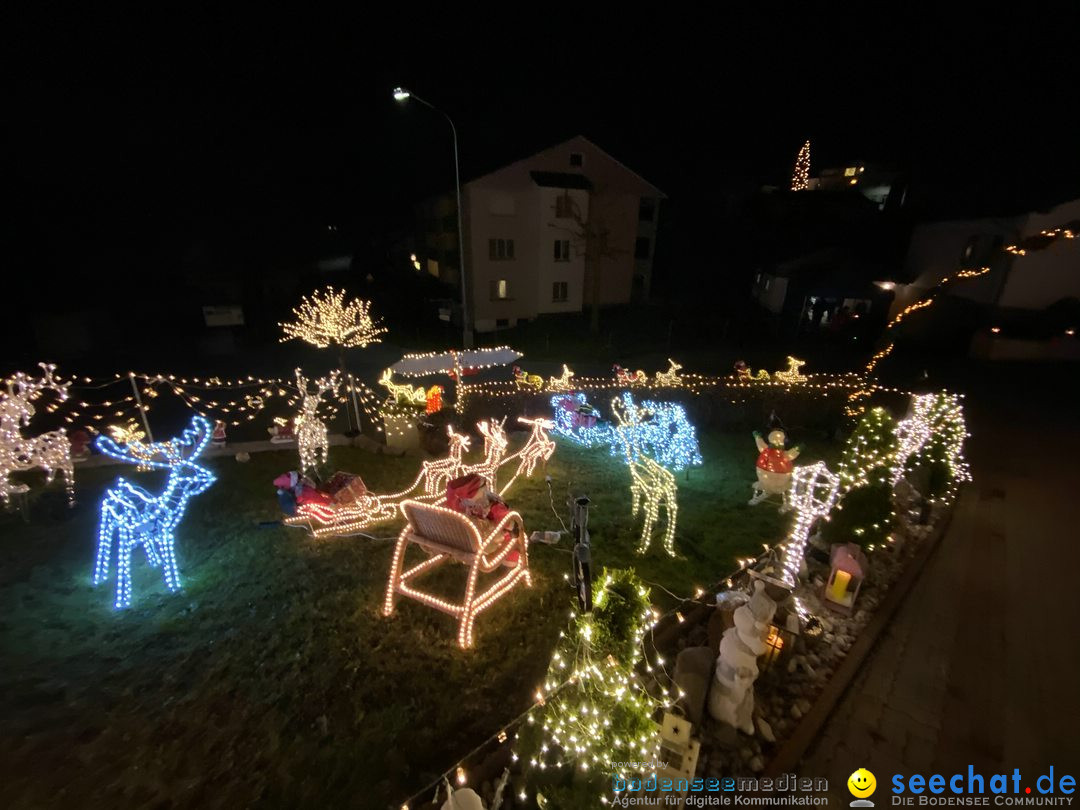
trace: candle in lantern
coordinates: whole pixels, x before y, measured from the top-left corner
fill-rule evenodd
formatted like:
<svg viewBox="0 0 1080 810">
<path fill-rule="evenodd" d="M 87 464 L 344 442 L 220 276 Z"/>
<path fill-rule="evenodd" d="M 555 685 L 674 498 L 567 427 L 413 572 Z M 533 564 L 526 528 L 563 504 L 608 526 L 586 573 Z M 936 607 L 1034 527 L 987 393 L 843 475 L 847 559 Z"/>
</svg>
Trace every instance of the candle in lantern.
<svg viewBox="0 0 1080 810">
<path fill-rule="evenodd" d="M 845 604 L 848 586 L 851 579 L 851 573 L 838 569 L 834 573 L 833 581 L 829 593 L 829 599 L 840 604 Z"/>
</svg>

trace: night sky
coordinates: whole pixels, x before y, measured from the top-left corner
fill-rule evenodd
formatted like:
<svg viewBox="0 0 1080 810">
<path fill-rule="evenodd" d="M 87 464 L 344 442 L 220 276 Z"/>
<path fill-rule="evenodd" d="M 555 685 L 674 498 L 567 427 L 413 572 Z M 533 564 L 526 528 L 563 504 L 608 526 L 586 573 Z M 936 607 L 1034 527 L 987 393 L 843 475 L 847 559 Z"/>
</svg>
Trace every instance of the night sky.
<svg viewBox="0 0 1080 810">
<path fill-rule="evenodd" d="M 152 19 L 45 10 L 8 28 L 9 137 L 3 188 L 9 201 L 7 262 L 66 276 L 89 290 L 104 280 L 172 270 L 196 249 L 287 251 L 333 222 L 363 240 L 407 224 L 411 204 L 453 184 L 450 142 L 446 124 L 423 106 L 395 104 L 390 90 L 402 83 L 452 114 L 459 128 L 464 177 L 473 176 L 581 132 L 669 194 L 675 225 L 675 261 L 718 256 L 725 194 L 787 181 L 801 141 L 812 138 L 814 169 L 858 159 L 894 164 L 909 174 L 918 215 L 953 216 L 1011 213 L 1080 196 L 1080 142 L 1073 121 L 1078 75 L 1073 21 L 1049 18 L 989 28 L 930 19 L 814 19 L 664 18 L 659 7 L 642 17 L 628 8 L 626 18 L 593 18 L 565 10 L 566 22 L 538 27 L 508 18 L 500 29 L 447 16 L 382 22 L 371 18 L 305 20 L 213 16 Z"/>
</svg>

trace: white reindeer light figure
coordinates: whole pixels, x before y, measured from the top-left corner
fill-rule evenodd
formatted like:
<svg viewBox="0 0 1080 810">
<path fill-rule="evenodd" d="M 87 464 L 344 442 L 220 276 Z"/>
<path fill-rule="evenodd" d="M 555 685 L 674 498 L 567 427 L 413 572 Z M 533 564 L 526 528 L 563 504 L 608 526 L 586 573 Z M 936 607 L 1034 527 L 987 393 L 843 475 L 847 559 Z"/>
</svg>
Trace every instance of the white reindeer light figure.
<svg viewBox="0 0 1080 810">
<path fill-rule="evenodd" d="M 505 419 L 499 422 L 491 421 L 480 422 L 477 426 L 484 438 L 485 457 L 476 464 L 462 466 L 459 475 L 478 474 L 487 481 L 490 488 L 497 491 L 497 474 L 498 468 L 504 459 L 508 444 L 504 428 Z"/>
<path fill-rule="evenodd" d="M 661 372 L 657 372 L 655 378 L 655 385 L 659 387 L 677 387 L 682 385 L 682 379 L 678 372 L 684 367 L 669 358 L 669 367 L 667 371 Z"/>
<path fill-rule="evenodd" d="M 318 418 L 317 410 L 323 395 L 328 392 L 335 395 L 340 380 L 336 370 L 326 377 L 315 380 L 316 392 L 310 392 L 309 383 L 298 367 L 295 372 L 298 389 L 302 398 L 300 414 L 296 418 L 296 435 L 300 459 L 301 473 L 306 475 L 317 470 L 318 465 L 326 463 L 328 452 L 328 434 L 326 424 Z"/>
<path fill-rule="evenodd" d="M 55 390 L 60 401 L 67 400 L 69 383 L 58 382 L 53 376 L 55 365 L 40 363 L 43 372 L 40 379 L 34 379 L 23 372 L 18 372 L 6 381 L 6 391 L 0 391 L 0 496 L 7 505 L 12 495 L 25 493 L 28 489 L 27 485 L 10 481 L 11 472 L 41 467 L 46 473 L 46 483 L 52 483 L 57 472 L 61 473 L 70 505 L 74 505 L 74 472 L 70 441 L 62 430 L 49 431 L 34 437 L 22 437 L 21 428 L 28 427 L 35 410 L 32 402 L 38 399 L 45 390 Z"/>
<path fill-rule="evenodd" d="M 445 492 L 446 485 L 451 480 L 458 477 L 462 466 L 462 456 L 464 451 L 468 449 L 470 442 L 468 435 L 455 433 L 451 425 L 447 425 L 447 430 L 449 437 L 449 453 L 446 458 L 423 462 L 421 474 L 424 482 L 424 491 L 426 496 L 436 496 Z"/>
<path fill-rule="evenodd" d="M 559 377 L 549 377 L 548 384 L 548 391 L 555 392 L 567 392 L 571 390 L 571 380 L 575 375 L 573 371 L 564 363 L 562 372 Z"/>
<path fill-rule="evenodd" d="M 674 539 L 677 522 L 677 484 L 673 473 L 645 454 L 641 439 L 641 431 L 635 429 L 649 411 L 617 397 L 612 400 L 612 411 L 618 423 L 613 430 L 614 436 L 621 444 L 631 476 L 632 515 L 637 515 L 640 508 L 645 512 L 638 554 L 648 551 L 654 526 L 658 519 L 661 506 L 666 510 L 666 523 L 663 541 L 665 551 L 671 556 L 675 556 Z"/>
<path fill-rule="evenodd" d="M 516 454 L 521 460 L 512 480 L 523 474 L 528 478 L 532 475 L 536 466 L 541 460 L 545 462 L 550 459 L 556 447 L 555 442 L 547 436 L 546 431 L 554 428 L 554 424 L 551 420 L 540 418 L 532 419 L 524 417 L 518 417 L 518 422 L 531 426 L 531 433 L 525 445 Z"/>
<path fill-rule="evenodd" d="M 131 605 L 131 554 L 134 548 L 141 545 L 151 565 L 162 568 L 166 585 L 172 592 L 180 588 L 180 581 L 175 558 L 175 529 L 183 516 L 189 499 L 205 491 L 216 479 L 210 471 L 194 462 L 210 441 L 212 430 L 211 422 L 200 416 L 194 416 L 190 427 L 184 430 L 180 437 L 167 442 L 144 445 L 137 441 L 122 446 L 107 436 L 100 436 L 95 444 L 101 452 L 112 457 L 144 468 L 168 470 L 169 476 L 163 491 L 155 496 L 121 478 L 105 495 L 100 508 L 100 518 L 93 584 L 98 585 L 107 578 L 114 539 L 117 547 L 117 577 L 115 607 L 119 609 Z"/>
</svg>

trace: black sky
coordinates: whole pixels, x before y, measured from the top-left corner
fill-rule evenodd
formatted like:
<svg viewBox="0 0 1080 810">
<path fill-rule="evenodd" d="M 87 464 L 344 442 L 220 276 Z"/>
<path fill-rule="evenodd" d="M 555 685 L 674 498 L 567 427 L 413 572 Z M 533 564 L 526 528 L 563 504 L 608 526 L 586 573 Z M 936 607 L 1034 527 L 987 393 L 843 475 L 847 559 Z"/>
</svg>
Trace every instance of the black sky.
<svg viewBox="0 0 1080 810">
<path fill-rule="evenodd" d="M 137 272 L 173 262 L 198 241 L 241 233 L 247 241 L 339 223 L 374 234 L 404 220 L 412 203 L 453 183 L 450 144 L 446 124 L 422 107 L 397 105 L 389 95 L 394 85 L 405 84 L 452 114 L 459 128 L 464 175 L 471 176 L 581 132 L 664 190 L 679 213 L 681 249 L 690 255 L 710 250 L 709 226 L 721 212 L 718 191 L 786 181 L 799 144 L 812 137 L 814 168 L 860 159 L 890 162 L 910 172 L 926 215 L 1010 213 L 1080 195 L 1080 141 L 1074 121 L 1078 81 L 1074 20 L 1044 17 L 990 26 L 903 15 L 806 20 L 777 13 L 770 19 L 666 17 L 663 7 L 637 12 L 628 5 L 618 14 L 596 19 L 571 8 L 549 10 L 566 20 L 537 28 L 508 14 L 462 22 L 453 15 L 381 22 L 369 17 L 308 19 L 190 13 L 171 19 L 46 9 L 8 27 L 9 136 L 4 188 L 18 214 L 8 222 L 9 260 L 65 271 L 111 267 Z"/>
</svg>

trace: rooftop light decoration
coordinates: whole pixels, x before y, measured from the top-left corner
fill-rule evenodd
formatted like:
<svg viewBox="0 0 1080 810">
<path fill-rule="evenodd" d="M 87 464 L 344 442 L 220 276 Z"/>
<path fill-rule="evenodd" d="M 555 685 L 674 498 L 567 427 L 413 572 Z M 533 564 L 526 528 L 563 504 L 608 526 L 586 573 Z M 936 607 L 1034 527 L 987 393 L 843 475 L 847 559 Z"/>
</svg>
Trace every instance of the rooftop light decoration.
<svg viewBox="0 0 1080 810">
<path fill-rule="evenodd" d="M 309 296 L 303 297 L 300 306 L 292 310 L 297 320 L 279 324 L 283 331 L 280 343 L 296 338 L 322 349 L 335 345 L 345 348 L 362 347 L 381 342 L 381 336 L 388 332 L 381 322 L 371 316 L 371 302 L 356 297 L 347 301 L 345 291 L 328 287 Z"/>
</svg>

